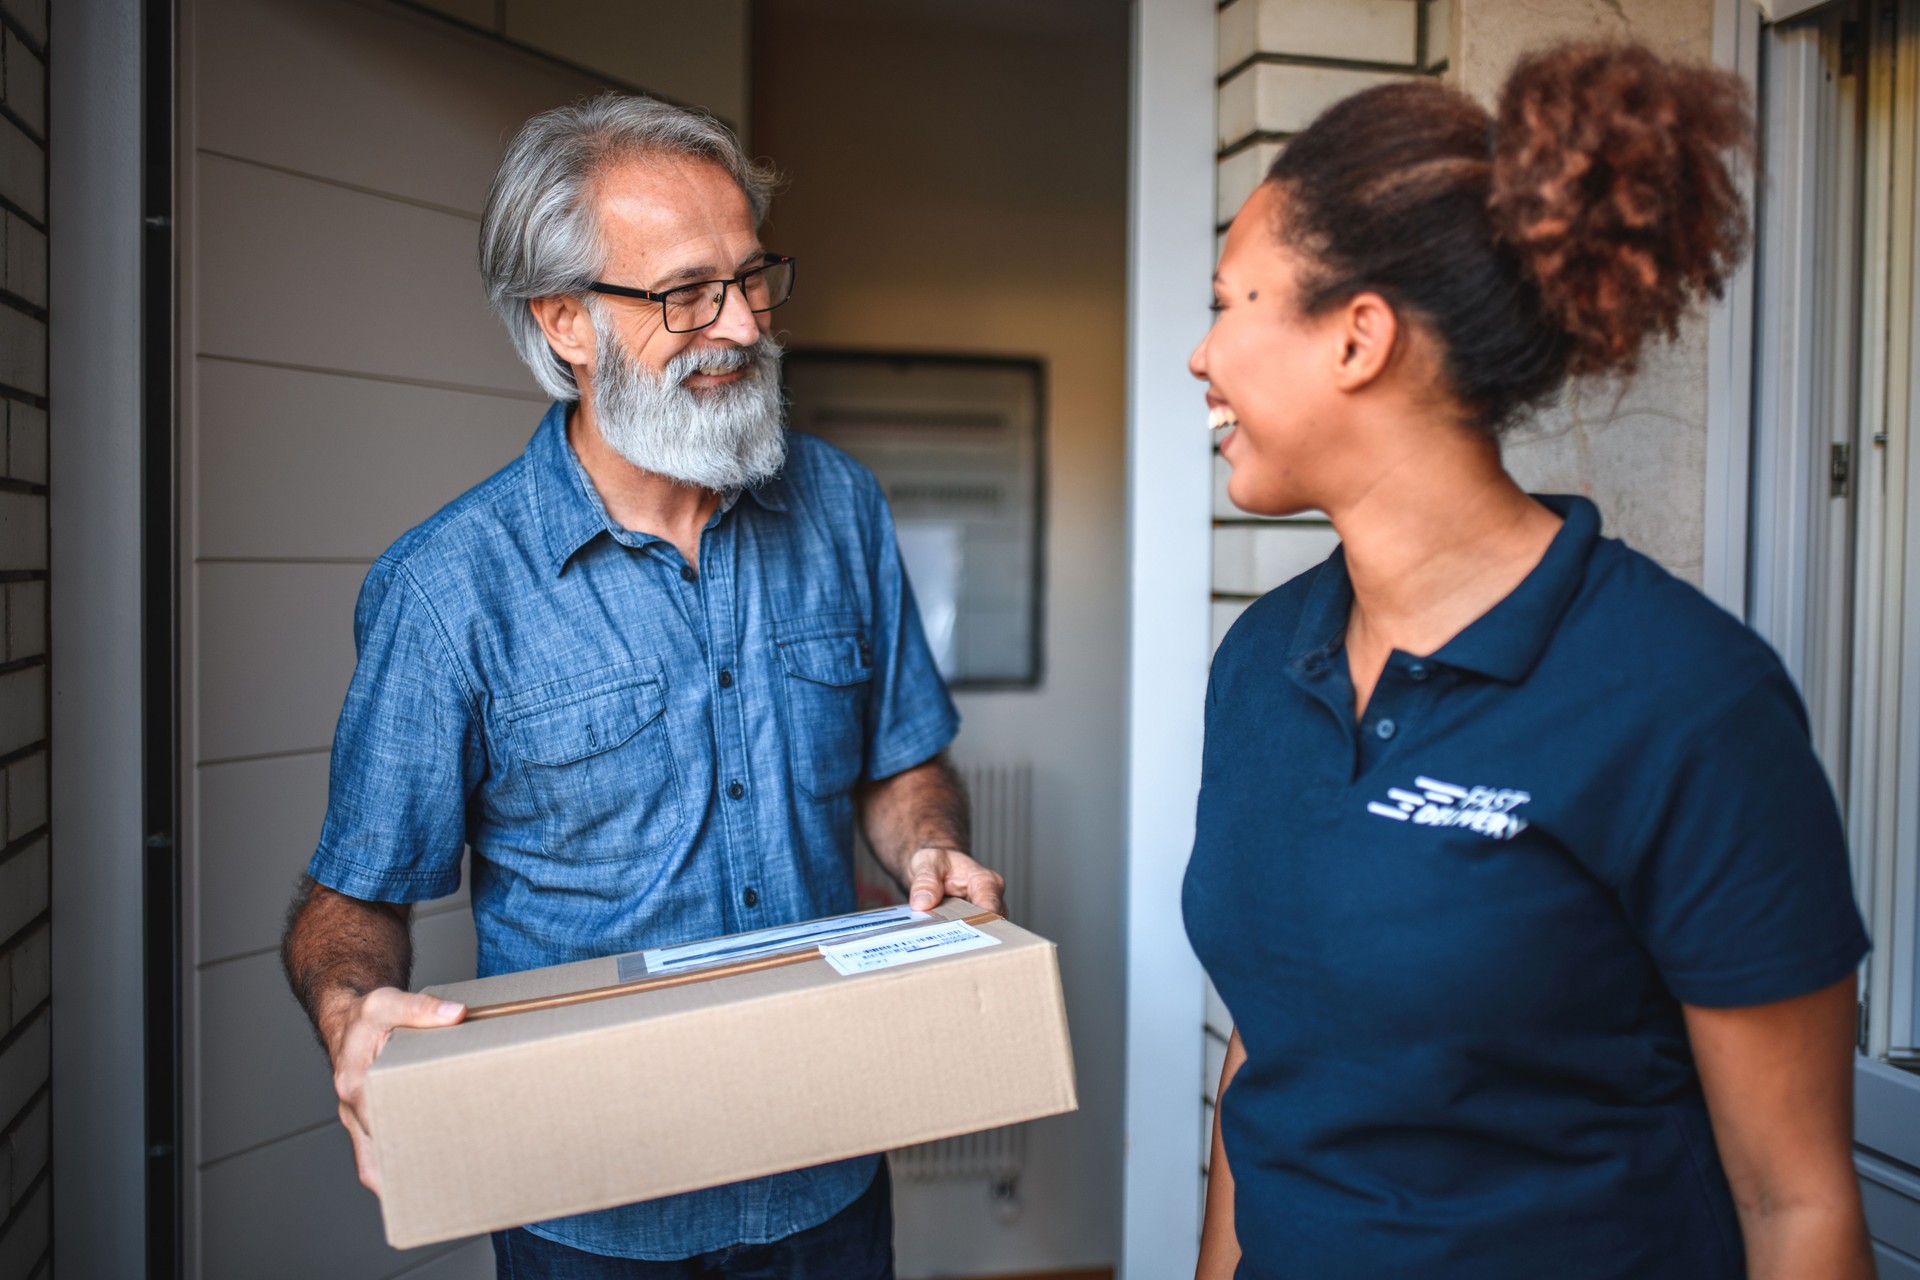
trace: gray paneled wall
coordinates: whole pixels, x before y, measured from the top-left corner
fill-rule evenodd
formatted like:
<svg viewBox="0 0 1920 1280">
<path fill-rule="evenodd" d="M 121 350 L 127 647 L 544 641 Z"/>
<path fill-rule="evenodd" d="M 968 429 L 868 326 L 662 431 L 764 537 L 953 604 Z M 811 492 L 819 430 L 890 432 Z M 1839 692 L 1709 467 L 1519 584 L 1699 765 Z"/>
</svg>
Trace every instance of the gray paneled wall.
<svg viewBox="0 0 1920 1280">
<path fill-rule="evenodd" d="M 355 596 L 370 562 L 400 533 L 517 455 L 545 406 L 486 305 L 474 265 L 479 209 L 505 139 L 527 116 L 600 87 L 587 77 L 400 6 L 342 0 L 193 0 L 183 6 L 184 378 L 182 578 L 186 787 L 183 808 L 189 962 L 187 1013 L 188 1271 L 204 1277 L 479 1277 L 493 1273 L 485 1242 L 399 1253 L 384 1245 L 375 1198 L 358 1186 L 324 1058 L 281 976 L 276 952 L 283 910 L 320 830 L 332 730 L 354 661 L 351 626 Z M 473 934 L 464 894 L 422 907 L 416 918 L 416 983 L 471 975 Z M 0 493 L 0 548 L 12 538 Z M 0 740 L 10 695 L 0 675 Z"/>
<path fill-rule="evenodd" d="M 25 1280 L 50 1274 L 50 1051 L 51 1035 L 46 618 L 48 606 L 46 99 L 47 0 L 3 0 L 0 4 L 0 1195 L 0 1278 Z"/>
</svg>

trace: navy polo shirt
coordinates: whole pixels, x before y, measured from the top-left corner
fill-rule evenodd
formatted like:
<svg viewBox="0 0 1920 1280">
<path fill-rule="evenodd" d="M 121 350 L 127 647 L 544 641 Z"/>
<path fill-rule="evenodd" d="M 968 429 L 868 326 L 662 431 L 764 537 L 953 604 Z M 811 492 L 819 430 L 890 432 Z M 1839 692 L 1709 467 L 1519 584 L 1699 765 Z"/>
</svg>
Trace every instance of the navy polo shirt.
<svg viewBox="0 0 1920 1280">
<path fill-rule="evenodd" d="M 1846 978 L 1867 952 L 1833 793 L 1812 751 L 1803 706 L 1773 653 L 1745 627 L 1649 560 L 1600 534 L 1596 508 L 1581 498 L 1543 498 L 1565 521 L 1538 567 L 1503 601 L 1429 657 L 1394 652 L 1359 722 L 1342 642 L 1352 595 L 1341 552 L 1251 606 L 1213 662 L 1197 839 L 1184 887 L 1185 920 L 1195 948 L 1233 1015 L 1248 1055 L 1220 1107 L 1245 1278 L 1404 1276 L 1534 1280 L 1541 1276 L 1698 1280 L 1744 1276 L 1741 1236 L 1686 1037 L 1681 1006 L 1742 1007 L 1798 996 Z"/>
</svg>

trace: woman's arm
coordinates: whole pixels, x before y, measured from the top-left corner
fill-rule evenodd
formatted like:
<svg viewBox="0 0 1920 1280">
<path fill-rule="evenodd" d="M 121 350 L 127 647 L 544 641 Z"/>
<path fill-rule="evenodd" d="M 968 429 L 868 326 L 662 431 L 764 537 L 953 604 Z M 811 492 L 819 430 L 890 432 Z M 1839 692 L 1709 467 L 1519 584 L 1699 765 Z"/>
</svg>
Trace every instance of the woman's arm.
<svg viewBox="0 0 1920 1280">
<path fill-rule="evenodd" d="M 1201 1244 L 1195 1280 L 1231 1280 L 1241 1257 L 1234 1222 L 1234 1182 L 1222 1140 L 1220 1111 L 1228 1085 L 1247 1057 L 1237 1029 L 1231 1035 L 1219 1085 L 1216 1093 L 1209 1170 Z"/>
<path fill-rule="evenodd" d="M 1716 1009 L 1685 1005 L 1685 1016 L 1722 1163 L 1739 1213 L 1750 1280 L 1792 1280 L 1815 1276 L 1839 1280 L 1872 1280 L 1874 1272 L 1852 1157 L 1852 1101 L 1856 980 L 1852 978 L 1801 997 L 1747 1008 Z"/>
</svg>

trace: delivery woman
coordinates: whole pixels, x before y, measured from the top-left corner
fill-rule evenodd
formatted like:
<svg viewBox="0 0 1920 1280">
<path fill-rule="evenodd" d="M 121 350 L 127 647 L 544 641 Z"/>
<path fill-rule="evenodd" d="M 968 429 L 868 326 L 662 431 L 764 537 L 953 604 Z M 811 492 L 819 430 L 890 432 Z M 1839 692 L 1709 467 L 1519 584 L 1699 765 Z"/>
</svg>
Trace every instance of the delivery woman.
<svg viewBox="0 0 1920 1280">
<path fill-rule="evenodd" d="M 1601 532 L 1595 506 L 1580 497 L 1528 497 L 1502 468 L 1498 433 L 1577 376 L 1631 374 L 1648 338 L 1671 335 L 1692 300 L 1718 292 L 1746 247 L 1747 220 L 1728 160 L 1750 145 L 1750 107 L 1736 79 L 1629 46 L 1561 46 L 1523 61 L 1500 94 L 1496 121 L 1471 99 L 1430 81 L 1379 87 L 1339 103 L 1292 140 L 1233 224 L 1215 282 L 1216 323 L 1195 353 L 1239 507 L 1266 515 L 1324 510 L 1343 540 L 1329 560 L 1253 604 L 1222 645 L 1212 670 L 1197 838 L 1183 893 L 1188 932 L 1238 1026 L 1223 1075 L 1200 1275 L 1213 1278 L 1843 1280 L 1872 1274 L 1849 1152 L 1854 974 L 1868 946 L 1852 896 L 1840 823 L 1795 691 L 1768 647 L 1688 586 Z"/>
</svg>

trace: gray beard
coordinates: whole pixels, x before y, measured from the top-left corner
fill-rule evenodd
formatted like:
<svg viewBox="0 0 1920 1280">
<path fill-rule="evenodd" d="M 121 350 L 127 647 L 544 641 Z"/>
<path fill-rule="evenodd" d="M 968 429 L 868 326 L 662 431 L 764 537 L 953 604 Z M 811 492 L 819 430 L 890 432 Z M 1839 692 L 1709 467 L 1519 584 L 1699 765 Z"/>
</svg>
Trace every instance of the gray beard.
<svg viewBox="0 0 1920 1280">
<path fill-rule="evenodd" d="M 768 335 L 749 347 L 727 347 L 682 351 L 656 376 L 629 355 L 609 324 L 598 324 L 596 367 L 591 386 L 593 413 L 607 445 L 634 466 L 685 484 L 724 494 L 753 487 L 777 476 L 785 460 L 784 410 L 779 385 L 780 344 Z M 696 370 L 747 369 L 739 381 L 697 392 L 684 384 Z"/>
</svg>

